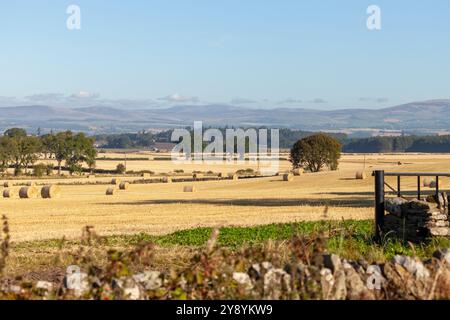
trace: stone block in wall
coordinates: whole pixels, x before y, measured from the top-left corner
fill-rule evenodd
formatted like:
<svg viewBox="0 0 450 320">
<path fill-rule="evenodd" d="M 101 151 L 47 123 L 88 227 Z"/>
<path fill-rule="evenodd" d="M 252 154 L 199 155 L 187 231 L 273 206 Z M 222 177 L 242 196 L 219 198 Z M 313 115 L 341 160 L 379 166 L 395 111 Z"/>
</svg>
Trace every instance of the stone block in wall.
<svg viewBox="0 0 450 320">
<path fill-rule="evenodd" d="M 440 236 L 445 237 L 450 236 L 450 228 L 446 227 L 433 227 L 429 229 L 432 236 Z"/>
<path fill-rule="evenodd" d="M 384 225 L 383 230 L 384 234 L 389 234 L 408 241 L 419 242 L 424 240 L 433 236 L 450 236 L 450 224 L 448 212 L 448 203 L 446 193 L 442 193 L 437 196 L 426 197 L 428 201 L 421 201 L 416 199 L 412 200 L 408 200 L 400 198 L 387 199 L 385 202 L 385 208 L 388 213 L 384 218 Z"/>
</svg>

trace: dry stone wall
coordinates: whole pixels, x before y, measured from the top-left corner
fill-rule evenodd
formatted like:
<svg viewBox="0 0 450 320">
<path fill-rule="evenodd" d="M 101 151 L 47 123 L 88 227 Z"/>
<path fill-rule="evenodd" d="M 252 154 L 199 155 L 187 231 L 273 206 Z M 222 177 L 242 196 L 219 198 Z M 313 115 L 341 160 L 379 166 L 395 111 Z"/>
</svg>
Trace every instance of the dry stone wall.
<svg viewBox="0 0 450 320">
<path fill-rule="evenodd" d="M 450 237 L 450 225 L 448 211 L 448 206 L 449 200 L 446 193 L 439 193 L 438 196 L 430 196 L 423 200 L 414 199 L 410 200 L 399 198 L 387 199 L 385 203 L 385 208 L 388 213 L 384 218 L 383 234 L 387 236 L 394 236 L 406 241 L 417 242 L 424 241 L 434 236 L 439 236 Z"/>
</svg>

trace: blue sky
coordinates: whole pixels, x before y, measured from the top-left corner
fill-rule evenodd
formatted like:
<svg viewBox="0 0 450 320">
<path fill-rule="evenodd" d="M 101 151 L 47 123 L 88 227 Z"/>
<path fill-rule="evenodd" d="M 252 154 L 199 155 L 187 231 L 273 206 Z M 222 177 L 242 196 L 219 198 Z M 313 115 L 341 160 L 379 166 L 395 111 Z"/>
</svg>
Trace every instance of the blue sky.
<svg viewBox="0 0 450 320">
<path fill-rule="evenodd" d="M 158 1 L 80 0 L 65 1 L 45 0 L 2 1 L 0 8 L 0 106 L 40 103 L 68 106 L 101 104 L 128 107 L 158 107 L 175 104 L 231 103 L 248 107 L 305 107 L 325 109 L 347 107 L 382 107 L 418 100 L 450 98 L 450 0 L 385 1 L 327 0 L 316 1 L 228 0 L 162 0 Z M 371 3 L 381 7 L 382 28 L 379 32 L 366 29 L 367 8 Z M 73 3 L 81 8 L 81 30 L 69 31 L 66 27 L 66 9 Z"/>
</svg>

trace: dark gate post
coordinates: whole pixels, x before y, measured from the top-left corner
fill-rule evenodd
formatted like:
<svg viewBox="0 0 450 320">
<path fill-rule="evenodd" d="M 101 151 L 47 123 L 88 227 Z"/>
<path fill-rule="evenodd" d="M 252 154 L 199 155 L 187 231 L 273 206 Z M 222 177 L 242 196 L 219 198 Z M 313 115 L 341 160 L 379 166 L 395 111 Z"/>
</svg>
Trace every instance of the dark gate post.
<svg viewBox="0 0 450 320">
<path fill-rule="evenodd" d="M 436 199 L 438 199 L 439 191 L 439 176 L 436 176 L 436 189 L 435 187 L 436 191 Z"/>
<path fill-rule="evenodd" d="M 374 171 L 375 181 L 375 241 L 380 242 L 381 238 L 381 231 L 384 223 L 385 205 L 384 171 Z"/>
</svg>

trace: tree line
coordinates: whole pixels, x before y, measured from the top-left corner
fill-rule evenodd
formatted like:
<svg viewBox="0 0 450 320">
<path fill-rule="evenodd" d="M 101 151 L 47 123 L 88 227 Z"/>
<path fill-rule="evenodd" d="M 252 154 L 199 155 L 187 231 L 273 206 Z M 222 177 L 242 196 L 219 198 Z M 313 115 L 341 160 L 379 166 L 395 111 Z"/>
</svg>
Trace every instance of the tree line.
<svg viewBox="0 0 450 320">
<path fill-rule="evenodd" d="M 104 134 L 98 135 L 93 136 L 96 142 L 104 148 L 119 149 L 144 148 L 150 148 L 154 146 L 156 142 L 171 142 L 171 137 L 173 130 L 168 130 L 156 133 L 151 132 L 143 130 L 143 131 L 135 133 Z"/>
<path fill-rule="evenodd" d="M 119 149 L 142 148 L 149 148 L 154 146 L 156 142 L 172 142 L 171 138 L 173 130 L 167 130 L 156 133 L 146 132 L 144 131 L 136 133 L 104 134 L 94 136 L 95 140 L 104 148 Z M 283 129 L 279 129 L 279 136 L 280 140 L 279 143 L 280 148 L 289 149 L 299 140 L 317 133 L 299 130 Z M 347 135 L 343 133 L 330 133 L 329 135 L 343 142 L 347 139 Z M 225 132 L 228 127 L 224 127 L 222 128 L 217 128 L 225 137 Z M 255 129 L 270 129 L 265 127 Z M 186 128 L 190 131 L 193 131 L 192 128 Z M 211 129 L 209 128 L 204 128 L 204 130 Z"/>
<path fill-rule="evenodd" d="M 352 139 L 343 133 L 328 133 L 327 135 L 332 137 L 339 141 L 342 145 L 342 151 L 349 153 L 378 153 L 401 152 L 450 152 L 450 135 L 436 136 L 419 136 L 413 135 L 409 136 L 383 137 L 357 138 Z M 94 136 L 95 140 L 104 148 L 115 148 L 119 149 L 136 148 L 146 148 L 153 147 L 156 142 L 171 142 L 171 137 L 173 130 L 167 130 L 157 133 L 146 132 L 117 134 L 107 135 L 100 135 Z M 297 141 L 319 133 L 315 132 L 287 129 L 279 129 L 279 146 L 283 149 L 291 149 Z M 218 129 L 224 134 L 227 127 Z"/>
<path fill-rule="evenodd" d="M 443 135 L 441 136 L 409 136 L 387 137 L 375 137 L 360 139 L 355 139 L 349 140 L 344 143 L 343 150 L 345 152 L 353 152 L 378 153 L 401 152 L 419 152 L 430 153 L 435 152 L 446 153 L 450 152 L 450 135 Z"/>
<path fill-rule="evenodd" d="M 74 133 L 70 131 L 46 134 L 41 136 L 29 136 L 24 129 L 18 128 L 13 128 L 5 131 L 3 136 L 0 139 L 0 172 L 4 172 L 9 168 L 13 168 L 16 176 L 22 174 L 24 170 L 33 166 L 42 156 L 46 159 L 56 159 L 58 166 L 58 174 L 61 174 L 63 161 L 71 174 L 82 172 L 82 166 L 84 162 L 92 171 L 95 167 L 97 151 L 94 145 L 95 139 L 87 136 L 83 133 Z"/>
<path fill-rule="evenodd" d="M 75 133 L 67 131 L 36 136 L 27 135 L 26 130 L 19 128 L 5 130 L 4 135 L 0 137 L 0 172 L 4 172 L 9 168 L 14 168 L 14 175 L 21 175 L 24 170 L 33 166 L 42 156 L 46 159 L 53 159 L 57 161 L 58 174 L 61 174 L 63 162 L 71 174 L 81 172 L 84 162 L 92 171 L 95 167 L 97 151 L 94 145 L 95 141 L 103 141 L 103 147 L 118 148 L 128 148 L 151 147 L 156 142 L 169 142 L 173 130 L 167 130 L 159 133 L 143 132 L 128 134 L 102 135 L 89 137 L 82 133 Z M 450 152 L 450 135 L 436 136 L 415 136 L 377 137 L 354 139 L 348 139 L 345 134 L 330 134 L 329 136 L 336 140 L 342 147 L 342 152 L 365 152 L 370 153 L 407 152 Z M 288 129 L 280 129 L 280 148 L 306 149 L 308 145 L 294 145 L 300 140 L 316 135 L 315 133 Z M 335 167 L 331 160 L 330 167 Z M 246 151 L 248 148 L 248 141 L 246 141 Z M 311 169 L 315 169 L 315 165 L 311 165 Z M 317 145 L 314 146 L 313 151 L 317 149 Z M 226 128 L 222 128 L 221 131 L 225 132 Z"/>
</svg>

